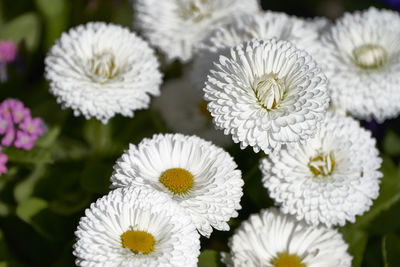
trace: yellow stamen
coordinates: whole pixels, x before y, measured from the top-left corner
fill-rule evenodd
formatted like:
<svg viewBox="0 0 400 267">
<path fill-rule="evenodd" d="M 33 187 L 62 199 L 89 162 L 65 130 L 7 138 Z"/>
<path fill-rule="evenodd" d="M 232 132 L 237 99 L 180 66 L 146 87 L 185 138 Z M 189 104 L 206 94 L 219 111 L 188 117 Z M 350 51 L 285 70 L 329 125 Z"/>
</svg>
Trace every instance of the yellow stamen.
<svg viewBox="0 0 400 267">
<path fill-rule="evenodd" d="M 307 266 L 303 263 L 302 262 L 301 258 L 295 254 L 289 254 L 286 252 L 282 253 L 278 253 L 277 257 L 273 259 L 272 264 L 275 267 L 305 267 Z"/>
<path fill-rule="evenodd" d="M 382 66 L 387 62 L 388 58 L 387 52 L 386 51 L 382 46 L 378 45 L 369 44 L 365 44 L 358 47 L 353 50 L 353 55 L 355 63 L 360 67 L 366 69 L 374 69 L 378 68 Z"/>
<path fill-rule="evenodd" d="M 122 247 L 127 248 L 129 248 L 132 252 L 136 254 L 140 253 L 144 254 L 148 254 L 154 250 L 154 245 L 155 241 L 154 236 L 144 231 L 140 231 L 128 230 L 121 235 Z"/>
<path fill-rule="evenodd" d="M 316 176 L 320 175 L 325 176 L 331 175 L 334 169 L 335 165 L 335 161 L 333 155 L 329 154 L 325 155 L 321 154 L 316 157 L 311 159 L 309 165 L 309 167 L 312 173 Z"/>
<path fill-rule="evenodd" d="M 160 180 L 161 183 L 172 192 L 175 194 L 182 194 L 187 193 L 187 191 L 191 188 L 192 188 L 194 180 L 193 179 L 193 175 L 188 171 L 184 169 L 180 168 L 173 168 L 166 171 L 161 175 Z"/>
</svg>

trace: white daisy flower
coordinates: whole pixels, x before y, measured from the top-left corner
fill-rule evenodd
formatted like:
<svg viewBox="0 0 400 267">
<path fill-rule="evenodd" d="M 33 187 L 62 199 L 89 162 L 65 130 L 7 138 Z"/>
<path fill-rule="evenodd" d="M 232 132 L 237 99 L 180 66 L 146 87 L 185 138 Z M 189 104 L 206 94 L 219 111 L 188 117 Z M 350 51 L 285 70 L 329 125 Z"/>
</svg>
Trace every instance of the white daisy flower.
<svg viewBox="0 0 400 267">
<path fill-rule="evenodd" d="M 256 267 L 260 266 L 271 267 L 282 267 L 286 266 L 295 267 L 350 267 L 352 258 L 347 252 L 348 245 L 344 241 L 341 234 L 336 230 L 323 227 L 310 227 L 303 221 L 297 221 L 293 216 L 281 214 L 275 207 L 267 210 L 263 210 L 258 214 L 253 215 L 239 227 L 229 241 L 230 253 L 222 253 L 222 261 L 226 263 L 228 267 Z"/>
<path fill-rule="evenodd" d="M 195 57 L 191 74 L 191 78 L 195 85 L 200 89 L 204 88 L 204 83 L 207 77 L 209 70 L 213 68 L 213 62 L 217 62 L 220 55 L 228 56 L 230 48 L 251 40 L 255 38 L 264 40 L 268 40 L 274 38 L 291 42 L 297 47 L 305 50 L 312 55 L 319 47 L 320 42 L 318 40 L 319 37 L 318 30 L 321 25 L 313 21 L 307 21 L 293 16 L 289 16 L 284 13 L 267 11 L 254 15 L 248 15 L 239 17 L 229 26 L 219 28 L 207 39 L 203 42 L 197 45 L 197 54 Z"/>
<path fill-rule="evenodd" d="M 50 92 L 56 96 L 57 100 L 65 108 L 72 108 L 76 116 L 82 114 L 88 119 L 93 117 L 105 123 L 116 114 L 121 114 L 128 117 L 133 117 L 133 111 L 147 108 L 150 101 L 150 95 L 158 95 L 161 82 L 161 74 L 159 70 L 159 64 L 153 50 L 140 38 L 126 28 L 116 25 L 97 22 L 79 26 L 62 35 L 62 36 L 50 50 L 45 60 L 46 70 L 45 76 L 50 82 Z"/>
<path fill-rule="evenodd" d="M 234 18 L 246 14 L 253 14 L 259 11 L 258 0 L 249 0 L 245 1 L 239 0 L 166 0 L 162 1 L 156 0 L 134 0 L 135 18 L 135 24 L 142 32 L 152 45 L 160 49 L 166 56 L 168 61 L 176 59 L 186 62 L 192 58 L 194 46 L 203 40 L 217 28 L 230 22 Z"/>
<path fill-rule="evenodd" d="M 138 186 L 147 184 L 160 191 L 167 193 L 191 214 L 194 223 L 200 233 L 208 238 L 213 231 L 212 227 L 218 230 L 226 231 L 230 229 L 227 220 L 238 215 L 237 210 L 241 208 L 240 204 L 243 182 L 240 171 L 230 155 L 222 149 L 209 142 L 194 136 L 186 136 L 179 134 L 154 135 L 152 139 L 143 139 L 138 146 L 130 145 L 129 150 L 125 152 L 114 167 L 114 172 L 111 178 L 113 187 L 122 187 L 132 185 Z"/>
<path fill-rule="evenodd" d="M 75 265 L 82 266 L 161 266 L 197 266 L 197 259 L 200 253 L 199 235 L 189 216 L 184 209 L 166 195 L 148 187 L 131 187 L 112 191 L 107 195 L 99 199 L 85 211 L 85 216 L 81 218 L 76 233 L 77 241 L 74 246 L 73 254 L 77 257 Z"/>
<path fill-rule="evenodd" d="M 185 74 L 182 78 L 176 79 L 167 82 L 163 85 L 161 97 L 156 98 L 153 102 L 153 107 L 158 110 L 169 128 L 174 132 L 177 132 L 189 135 L 196 135 L 206 140 L 211 141 L 219 146 L 226 147 L 232 144 L 232 139 L 224 134 L 223 131 L 215 130 L 211 115 L 207 109 L 207 102 L 203 98 L 203 93 L 192 86 L 192 85 Z"/>
<path fill-rule="evenodd" d="M 225 134 L 231 134 L 235 143 L 240 143 L 242 148 L 251 145 L 256 153 L 261 149 L 266 153 L 278 151 L 283 144 L 305 140 L 309 138 L 315 134 L 319 124 L 324 118 L 329 101 L 326 77 L 320 70 L 315 62 L 305 51 L 297 49 L 291 42 L 272 40 L 266 41 L 254 40 L 232 48 L 230 57 L 221 56 L 214 69 L 210 73 L 204 89 L 205 99 L 209 101 L 208 108 L 217 127 L 225 130 Z"/>
<path fill-rule="evenodd" d="M 365 11 L 352 13 L 347 13 L 341 18 L 336 23 L 322 39 L 323 47 L 316 55 L 319 63 L 329 79 L 332 100 L 334 105 L 345 109 L 355 116 L 361 119 L 375 119 L 379 122 L 398 116 L 400 112 L 400 34 L 400 16 L 397 12 L 386 10 L 380 10 L 372 7 Z"/>
<path fill-rule="evenodd" d="M 261 161 L 260 168 L 263 174 L 263 184 L 269 191 L 272 198 L 280 204 L 283 212 L 295 215 L 299 220 L 304 219 L 309 223 L 315 225 L 322 223 L 328 226 L 337 225 L 343 226 L 347 221 L 354 222 L 356 215 L 361 215 L 370 208 L 374 199 L 378 197 L 381 174 L 379 170 L 381 162 L 378 151 L 375 147 L 375 140 L 371 136 L 370 132 L 360 127 L 359 122 L 349 117 L 344 117 L 333 112 L 329 112 L 317 135 L 303 144 L 291 144 L 282 149 L 279 154 L 270 156 Z"/>
</svg>

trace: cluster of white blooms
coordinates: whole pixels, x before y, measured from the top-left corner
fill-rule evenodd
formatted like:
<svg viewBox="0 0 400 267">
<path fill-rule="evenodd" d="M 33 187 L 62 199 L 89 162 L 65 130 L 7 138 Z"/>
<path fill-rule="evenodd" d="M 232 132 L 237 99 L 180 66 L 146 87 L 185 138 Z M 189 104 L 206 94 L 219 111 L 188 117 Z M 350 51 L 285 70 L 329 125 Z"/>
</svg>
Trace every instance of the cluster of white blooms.
<svg viewBox="0 0 400 267">
<path fill-rule="evenodd" d="M 168 82 L 162 89 L 162 96 L 154 102 L 170 129 L 187 134 L 158 134 L 144 139 L 137 145 L 131 145 L 117 161 L 111 179 L 113 191 L 93 204 L 79 223 L 74 253 L 79 266 L 196 266 L 200 249 L 199 234 L 209 238 L 213 229 L 229 231 L 228 221 L 238 215 L 244 182 L 234 160 L 226 151 L 194 134 L 223 146 L 230 145 L 232 140 L 243 148 L 250 146 L 257 154 L 260 150 L 269 155 L 260 162 L 263 184 L 280 209 L 271 208 L 252 216 L 238 228 L 229 242 L 230 253 L 222 253 L 222 261 L 229 266 L 282 266 L 305 267 L 330 266 L 349 267 L 352 259 L 340 233 L 331 227 L 341 226 L 367 211 L 379 194 L 381 160 L 372 134 L 361 127 L 358 121 L 343 114 L 348 113 L 360 119 L 374 119 L 380 122 L 400 115 L 400 14 L 374 8 L 345 15 L 332 24 L 323 18 L 307 20 L 275 12 L 260 12 L 257 1 L 223 0 L 134 0 L 135 24 L 143 36 L 170 61 L 176 59 L 186 63 L 193 59 L 189 74 L 186 70 L 182 78 Z M 155 54 L 148 44 L 129 30 L 116 25 L 101 23 L 90 23 L 72 29 L 58 40 L 46 58 L 46 76 L 50 83 L 50 90 L 61 104 L 88 118 L 93 117 L 106 122 L 117 113 L 132 117 L 134 110 L 148 108 L 151 95 L 156 96 L 160 93 L 161 75 Z"/>
</svg>

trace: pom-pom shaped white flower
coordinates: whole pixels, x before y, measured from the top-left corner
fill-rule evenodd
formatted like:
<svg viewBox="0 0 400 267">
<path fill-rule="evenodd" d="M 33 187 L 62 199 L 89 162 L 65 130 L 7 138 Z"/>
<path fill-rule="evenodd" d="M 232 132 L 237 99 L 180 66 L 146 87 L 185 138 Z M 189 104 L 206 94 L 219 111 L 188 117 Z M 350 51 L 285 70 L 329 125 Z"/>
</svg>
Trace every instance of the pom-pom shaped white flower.
<svg viewBox="0 0 400 267">
<path fill-rule="evenodd" d="M 333 104 L 346 110 L 360 119 L 375 119 L 379 122 L 398 116 L 400 112 L 400 33 L 400 16 L 398 12 L 386 10 L 378 10 L 373 7 L 365 11 L 345 14 L 322 38 L 323 48 L 316 55 L 316 60 L 321 66 L 330 81 L 329 85 Z"/>
<path fill-rule="evenodd" d="M 133 117 L 133 111 L 149 107 L 150 95 L 158 95 L 161 82 L 161 74 L 158 69 L 159 64 L 153 50 L 140 38 L 126 28 L 120 26 L 98 22 L 79 26 L 62 35 L 62 36 L 51 49 L 45 60 L 46 70 L 46 77 L 50 82 L 50 92 L 56 96 L 57 100 L 65 108 L 72 108 L 76 116 L 82 114 L 88 119 L 93 117 L 105 123 L 116 114 L 121 114 L 128 117 Z"/>
<path fill-rule="evenodd" d="M 217 61 L 220 55 L 228 55 L 230 48 L 251 40 L 255 38 L 257 39 L 268 40 L 274 38 L 292 42 L 298 48 L 303 49 L 312 55 L 319 49 L 320 44 L 318 30 L 320 26 L 316 24 L 313 20 L 307 21 L 293 16 L 289 16 L 284 13 L 268 11 L 254 15 L 249 15 L 237 17 L 231 25 L 224 27 L 218 29 L 208 38 L 197 46 L 198 51 L 193 64 L 191 75 L 191 79 L 198 88 L 202 89 L 208 73 L 213 67 L 213 62 Z"/>
<path fill-rule="evenodd" d="M 333 112 L 329 112 L 317 135 L 303 144 L 289 144 L 276 155 L 272 155 L 261 161 L 260 167 L 263 174 L 263 182 L 265 187 L 269 189 L 270 195 L 280 205 L 283 212 L 296 215 L 297 219 L 304 219 L 309 223 L 315 225 L 321 223 L 328 226 L 337 225 L 343 226 L 347 221 L 354 222 L 356 215 L 360 215 L 369 209 L 372 204 L 372 200 L 378 197 L 380 179 L 382 175 L 379 170 L 381 163 L 378 151 L 375 147 L 375 140 L 371 136 L 370 132 L 360 127 L 357 121 L 349 117 L 344 117 Z"/>
<path fill-rule="evenodd" d="M 184 77 L 166 82 L 163 86 L 161 95 L 153 101 L 153 105 L 160 113 L 167 125 L 172 131 L 190 135 L 196 135 L 217 145 L 224 147 L 228 146 L 232 144 L 232 139 L 228 136 L 224 135 L 223 131 L 216 130 L 212 122 L 212 118 L 207 108 L 207 102 L 203 99 L 203 95 L 202 91 L 196 89 L 187 78 L 185 74 Z"/>
<path fill-rule="evenodd" d="M 183 208 L 173 201 L 165 194 L 148 187 L 116 189 L 93 203 L 85 212 L 85 216 L 81 218 L 76 232 L 77 240 L 74 246 L 73 254 L 77 257 L 76 262 L 77 266 L 147 266 L 151 267 L 166 266 L 197 266 L 197 258 L 200 253 L 199 235 L 189 216 Z"/>
<path fill-rule="evenodd" d="M 240 143 L 242 148 L 250 145 L 256 153 L 261 149 L 266 153 L 273 151 L 278 151 L 283 144 L 305 140 L 309 138 L 315 134 L 318 126 L 325 116 L 329 101 L 326 77 L 320 70 L 315 62 L 305 51 L 297 49 L 291 42 L 272 40 L 266 41 L 254 40 L 232 48 L 230 57 L 221 56 L 214 69 L 210 73 L 204 89 L 205 99 L 209 101 L 208 108 L 217 127 L 225 130 L 225 134 L 232 134 L 233 142 Z"/>
<path fill-rule="evenodd" d="M 129 150 L 125 152 L 114 167 L 114 173 L 111 178 L 113 188 L 132 185 L 139 186 L 148 184 L 160 191 L 167 193 L 190 213 L 194 223 L 201 234 L 209 238 L 213 227 L 218 230 L 229 230 L 228 220 L 238 215 L 237 210 L 241 208 L 240 204 L 243 182 L 240 171 L 230 155 L 222 149 L 209 142 L 194 136 L 186 136 L 179 134 L 168 134 L 164 135 L 154 135 L 152 139 L 143 139 L 138 146 L 130 145 Z"/>
<path fill-rule="evenodd" d="M 256 267 L 260 266 L 271 267 L 281 267 L 285 266 L 296 267 L 350 267 L 352 258 L 347 252 L 348 245 L 344 241 L 341 234 L 336 230 L 323 227 L 310 227 L 303 221 L 297 221 L 293 216 L 281 214 L 275 207 L 267 210 L 263 210 L 258 214 L 253 215 L 239 227 L 229 241 L 230 253 L 222 253 L 222 260 L 226 263 L 228 267 Z"/>
<path fill-rule="evenodd" d="M 258 0 L 249 0 L 245 1 L 239 0 L 165 0 L 161 1 L 157 0 L 134 0 L 135 18 L 135 24 L 142 32 L 152 45 L 158 48 L 166 55 L 168 60 L 178 59 L 184 62 L 186 62 L 192 58 L 194 46 L 203 40 L 217 28 L 230 22 L 236 17 L 245 14 L 253 14 L 259 11 Z"/>
</svg>

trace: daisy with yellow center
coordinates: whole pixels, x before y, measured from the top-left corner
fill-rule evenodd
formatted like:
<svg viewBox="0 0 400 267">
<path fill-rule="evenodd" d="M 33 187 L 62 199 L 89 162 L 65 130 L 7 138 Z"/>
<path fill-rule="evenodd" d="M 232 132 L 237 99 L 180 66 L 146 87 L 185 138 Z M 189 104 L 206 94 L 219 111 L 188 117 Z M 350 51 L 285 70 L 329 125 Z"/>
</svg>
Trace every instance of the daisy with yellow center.
<svg viewBox="0 0 400 267">
<path fill-rule="evenodd" d="M 77 257 L 76 266 L 145 266 L 154 267 L 169 264 L 169 266 L 193 267 L 197 266 L 197 258 L 200 252 L 199 235 L 189 216 L 183 208 L 173 201 L 165 194 L 148 187 L 130 187 L 117 189 L 93 203 L 85 212 L 85 216 L 81 218 L 76 234 L 77 240 L 74 246 L 73 254 Z"/>
<path fill-rule="evenodd" d="M 301 144 L 294 144 L 286 146 L 283 150 L 262 160 L 260 166 L 263 176 L 263 182 L 273 199 L 280 204 L 283 212 L 296 215 L 297 219 L 304 219 L 308 223 L 315 225 L 324 224 L 328 226 L 337 225 L 344 225 L 346 221 L 355 222 L 355 215 L 360 215 L 369 210 L 373 199 L 378 197 L 380 179 L 382 175 L 379 170 L 381 163 L 378 151 L 375 146 L 375 141 L 369 132 L 361 128 L 358 122 L 353 119 L 330 111 L 327 115 L 315 137 Z"/>
<path fill-rule="evenodd" d="M 187 210 L 198 230 L 203 235 L 209 237 L 214 228 L 218 230 L 229 230 L 228 220 L 238 215 L 237 210 L 241 208 L 240 204 L 243 182 L 241 174 L 231 156 L 222 149 L 206 141 L 195 136 L 186 136 L 179 134 L 154 135 L 152 139 L 143 139 L 138 146 L 130 145 L 129 150 L 125 152 L 114 167 L 114 172 L 111 178 L 112 186 L 118 187 L 134 186 L 138 187 L 149 185 L 158 191 L 165 192 Z"/>
<path fill-rule="evenodd" d="M 303 221 L 299 221 L 293 216 L 284 214 L 273 208 L 263 210 L 258 214 L 251 215 L 247 221 L 242 222 L 228 242 L 230 249 L 229 253 L 222 253 L 222 261 L 229 267 L 256 267 L 260 266 L 271 267 L 350 267 L 352 258 L 347 252 L 348 245 L 344 242 L 340 233 L 336 230 L 323 227 L 312 227 L 308 225 Z"/>
</svg>

